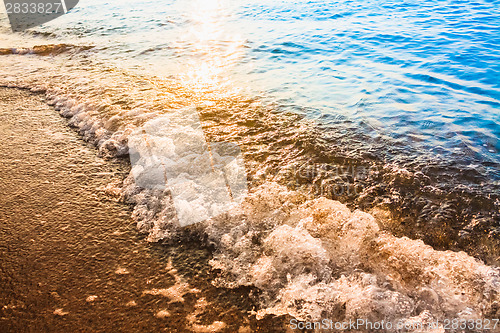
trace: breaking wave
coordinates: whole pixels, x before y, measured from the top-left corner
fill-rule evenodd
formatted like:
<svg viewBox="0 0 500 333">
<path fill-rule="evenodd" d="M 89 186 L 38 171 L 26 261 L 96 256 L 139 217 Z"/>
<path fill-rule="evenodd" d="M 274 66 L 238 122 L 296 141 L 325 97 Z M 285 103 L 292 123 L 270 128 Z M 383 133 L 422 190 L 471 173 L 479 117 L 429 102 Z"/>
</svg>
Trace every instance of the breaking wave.
<svg viewBox="0 0 500 333">
<path fill-rule="evenodd" d="M 213 267 L 222 270 L 222 277 L 217 282 L 220 286 L 254 285 L 266 291 L 263 301 L 266 307 L 258 312 L 259 317 L 268 314 L 290 314 L 301 320 L 318 320 L 322 318 L 350 319 L 363 318 L 375 320 L 417 317 L 452 318 L 478 318 L 493 316 L 497 313 L 500 287 L 500 270 L 485 265 L 464 253 L 436 251 L 421 241 L 395 237 L 380 230 L 375 217 L 360 211 L 353 212 L 341 203 L 323 198 L 308 200 L 298 192 L 290 191 L 279 185 L 270 183 L 257 188 L 240 209 L 201 226 L 218 249 L 211 263 Z"/>
</svg>

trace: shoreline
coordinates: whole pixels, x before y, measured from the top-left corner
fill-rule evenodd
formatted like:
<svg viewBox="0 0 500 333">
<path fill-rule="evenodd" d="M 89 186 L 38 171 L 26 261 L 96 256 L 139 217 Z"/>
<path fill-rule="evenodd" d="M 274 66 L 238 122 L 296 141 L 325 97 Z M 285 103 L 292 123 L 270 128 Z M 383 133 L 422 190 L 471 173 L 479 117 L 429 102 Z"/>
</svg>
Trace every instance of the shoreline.
<svg viewBox="0 0 500 333">
<path fill-rule="evenodd" d="M 405 323 L 418 326 L 437 323 L 427 331 L 445 333 L 445 320 L 471 321 L 500 318 L 500 91 L 496 81 L 495 24 L 478 29 L 477 21 L 496 23 L 495 6 L 475 3 L 401 6 L 347 3 L 339 8 L 326 1 L 316 3 L 210 4 L 187 1 L 184 5 L 136 3 L 131 17 L 129 3 L 84 3 L 64 18 L 14 34 L 0 21 L 0 170 L 0 332 L 5 322 L 8 330 L 113 331 L 269 332 L 292 331 L 290 319 L 305 323 L 327 320 Z M 232 190 L 245 182 L 244 196 Z M 238 204 L 225 206 L 231 196 Z M 385 327 L 380 330 L 392 333 L 398 329 Z M 223 166 L 224 178 L 215 175 Z"/>
<path fill-rule="evenodd" d="M 81 139 L 40 95 L 24 90 L 0 87 L 1 155 L 0 165 L 3 172 L 0 181 L 0 267 L 3 273 L 0 279 L 0 325 L 9 331 L 30 332 L 32 326 L 55 332 L 76 330 L 98 332 L 121 331 L 162 331 L 175 332 L 202 331 L 208 327 L 221 332 L 237 331 L 240 327 L 259 332 L 268 332 L 265 327 L 266 322 L 279 332 L 281 320 L 266 320 L 258 322 L 245 312 L 253 304 L 241 296 L 248 291 L 219 290 L 210 285 L 208 261 L 211 253 L 200 245 L 185 241 L 172 246 L 148 243 L 138 232 L 131 218 L 131 208 L 119 201 L 110 184 L 120 182 L 128 172 L 124 163 L 98 158 L 96 149 Z"/>
<path fill-rule="evenodd" d="M 125 232 L 111 233 L 121 241 L 137 240 L 131 245 L 113 245 L 115 255 L 122 249 L 139 248 L 119 255 L 129 263 L 143 265 L 147 262 L 147 270 L 139 270 L 116 266 L 111 270 L 105 265 L 104 275 L 127 279 L 138 273 L 151 276 L 137 283 L 132 293 L 136 298 L 126 303 L 135 306 L 142 300 L 148 301 L 133 323 L 149 322 L 149 318 L 175 321 L 172 326 L 199 330 L 235 331 L 240 329 L 261 332 L 284 330 L 285 313 L 301 320 L 309 316 L 308 307 L 317 317 L 326 305 L 326 313 L 341 311 L 350 317 L 356 314 L 360 301 L 363 305 L 359 310 L 358 317 L 374 307 L 386 311 L 385 316 L 425 322 L 428 311 L 413 312 L 424 306 L 440 319 L 440 312 L 434 312 L 436 304 L 428 297 L 429 289 L 449 304 L 449 315 L 456 315 L 462 306 L 472 306 L 475 315 L 495 316 L 496 306 L 498 268 L 486 266 L 463 252 L 438 251 L 422 242 L 394 236 L 379 228 L 374 217 L 366 213 L 352 210 L 338 202 L 323 198 L 309 200 L 297 192 L 291 192 L 276 183 L 257 187 L 242 210 L 196 225 L 193 231 L 207 234 L 207 242 L 218 245 L 214 257 L 201 247 L 192 248 L 188 239 L 184 247 L 176 243 L 163 247 L 165 243 L 142 245 L 144 239 L 133 226 Z M 97 159 L 96 150 L 81 140 L 64 119 L 45 104 L 43 98 L 35 96 L 53 121 L 61 124 L 57 133 L 70 132 L 73 140 L 89 149 L 91 154 L 79 156 Z M 122 193 L 130 203 L 147 204 L 154 203 L 158 194 L 136 192 L 129 176 Z M 59 307 L 44 316 L 69 318 L 72 312 L 70 307 Z M 188 271 L 192 281 L 181 273 L 182 269 L 173 263 L 179 248 L 188 253 L 178 263 Z M 103 181 L 101 185 L 112 193 L 117 193 L 121 179 Z M 255 289 L 251 285 L 260 289 L 258 313 L 249 298 Z M 472 287 L 481 282 L 485 283 L 484 288 L 492 291 L 491 299 L 486 298 L 483 292 Z M 78 301 L 92 304 L 101 297 L 96 293 Z M 150 259 L 162 257 L 160 268 L 151 270 Z M 453 296 L 454 290 L 461 290 L 465 298 L 457 304 Z M 17 114 L 34 117 L 27 108 L 16 107 Z M 182 310 L 170 310 L 169 305 L 183 303 Z M 209 268 L 221 270 L 222 276 L 216 276 L 209 272 Z M 15 90 L 27 100 L 31 93 Z M 396 313 L 385 306 L 386 302 L 399 309 Z M 67 139 L 59 138 L 61 146 L 67 149 Z M 153 247 L 170 256 L 163 256 L 151 251 Z M 116 282 L 112 281 L 104 288 L 112 291 Z M 109 164 L 113 160 L 101 160 L 100 168 Z M 297 304 L 304 301 L 307 306 L 305 312 Z M 153 279 L 164 285 L 149 286 Z M 435 284 L 442 279 L 449 281 L 446 285 Z M 135 256 L 135 260 L 126 259 L 128 254 Z M 378 291 L 374 294 L 366 293 L 373 288 Z M 21 126 L 22 133 L 32 133 Z M 162 299 L 164 306 L 160 308 L 158 298 Z M 88 238 L 88 232 L 83 232 L 82 238 Z M 17 309 L 15 302 L 8 308 Z M 235 304 L 242 304 L 241 312 Z M 26 304 L 22 302 L 17 304 L 22 308 Z M 167 275 L 168 284 L 162 280 Z M 200 290 L 206 297 L 199 297 Z M 418 279 L 423 274 L 427 279 Z M 95 199 L 95 192 L 89 197 Z M 121 296 L 111 297 L 122 300 Z M 102 237 L 101 232 L 94 237 Z M 255 314 L 259 320 L 252 319 Z M 228 319 L 220 321 L 221 316 Z"/>
<path fill-rule="evenodd" d="M 423 241 L 437 250 L 463 251 L 490 264 L 499 266 L 500 258 L 500 220 L 498 195 L 494 189 L 496 183 L 483 178 L 474 178 L 475 171 L 462 170 L 451 161 L 445 161 L 444 165 L 431 163 L 423 169 L 390 163 L 372 154 L 357 156 L 363 149 L 354 149 L 354 157 L 339 148 L 352 140 L 364 142 L 360 132 L 351 133 L 352 137 L 343 137 L 343 130 L 322 131 L 322 127 L 298 114 L 291 114 L 243 96 L 224 97 L 206 96 L 199 92 L 183 89 L 182 84 L 173 80 L 156 80 L 148 81 L 146 77 L 85 61 L 86 52 L 70 53 L 49 56 L 5 55 L 8 70 L 2 72 L 6 76 L 0 80 L 0 86 L 29 89 L 35 92 L 43 92 L 47 101 L 77 130 L 84 140 L 97 146 L 101 154 L 111 157 L 128 156 L 127 140 L 131 130 L 164 113 L 184 107 L 197 107 L 207 139 L 216 142 L 231 142 L 240 146 L 244 156 L 251 186 L 256 187 L 267 182 L 276 182 L 290 189 L 308 193 L 312 198 L 323 197 L 340 201 L 351 209 L 358 209 L 379 216 L 383 229 L 395 235 Z M 141 232 L 150 233 L 152 240 L 170 236 L 172 228 L 154 218 L 158 212 L 143 206 L 140 226 Z M 376 142 L 376 150 L 392 149 L 389 141 Z M 25 75 L 26 66 L 37 69 Z M 211 101 L 204 104 L 206 97 Z"/>
</svg>

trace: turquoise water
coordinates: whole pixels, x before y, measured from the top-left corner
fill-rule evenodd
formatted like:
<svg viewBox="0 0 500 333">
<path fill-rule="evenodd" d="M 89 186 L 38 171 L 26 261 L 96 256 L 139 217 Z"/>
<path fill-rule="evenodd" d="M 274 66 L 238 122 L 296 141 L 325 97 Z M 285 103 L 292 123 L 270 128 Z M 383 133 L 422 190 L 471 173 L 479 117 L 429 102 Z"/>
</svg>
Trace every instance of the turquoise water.
<svg viewBox="0 0 500 333">
<path fill-rule="evenodd" d="M 83 1 L 69 14 L 34 30 L 60 37 L 75 38 L 98 46 L 101 58 L 114 63 L 163 76 L 195 80 L 202 85 L 219 84 L 246 91 L 278 103 L 284 108 L 303 113 L 326 124 L 343 126 L 363 133 L 372 139 L 390 138 L 403 155 L 410 150 L 440 158 L 455 159 L 459 164 L 470 165 L 477 163 L 495 164 L 491 176 L 497 177 L 500 145 L 500 3 L 496 1 L 270 1 L 139 1 L 132 3 L 121 1 Z M 391 155 L 388 159 L 400 159 Z"/>
</svg>

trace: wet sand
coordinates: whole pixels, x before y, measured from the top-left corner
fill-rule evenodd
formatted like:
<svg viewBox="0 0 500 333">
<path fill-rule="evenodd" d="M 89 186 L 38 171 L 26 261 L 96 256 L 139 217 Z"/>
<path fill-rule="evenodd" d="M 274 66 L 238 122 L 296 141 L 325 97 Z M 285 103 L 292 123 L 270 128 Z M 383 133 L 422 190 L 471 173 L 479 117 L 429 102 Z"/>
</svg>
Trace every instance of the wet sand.
<svg viewBox="0 0 500 333">
<path fill-rule="evenodd" d="M 84 142 L 53 109 L 45 103 L 43 97 L 24 90 L 0 88 L 0 332 L 216 332 L 283 332 L 284 319 L 269 318 L 258 322 L 249 314 L 254 305 L 248 296 L 249 290 L 218 290 L 210 284 L 212 276 L 208 268 L 209 250 L 192 240 L 184 240 L 173 246 L 147 243 L 138 233 L 130 216 L 131 208 L 120 201 L 116 190 L 108 184 L 118 184 L 129 171 L 126 161 L 109 161 L 98 157 L 95 149 Z"/>
</svg>

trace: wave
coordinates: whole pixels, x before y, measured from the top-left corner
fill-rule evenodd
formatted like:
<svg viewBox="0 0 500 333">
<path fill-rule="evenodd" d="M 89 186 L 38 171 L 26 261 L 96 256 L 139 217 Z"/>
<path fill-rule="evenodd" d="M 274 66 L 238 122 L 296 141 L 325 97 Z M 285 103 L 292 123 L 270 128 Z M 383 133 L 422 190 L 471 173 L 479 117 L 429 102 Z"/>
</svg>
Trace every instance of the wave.
<svg viewBox="0 0 500 333">
<path fill-rule="evenodd" d="M 79 52 L 88 50 L 93 48 L 93 46 L 78 46 L 67 44 L 47 44 L 43 45 L 37 45 L 32 47 L 22 48 L 0 48 L 0 55 L 9 55 L 13 54 L 18 55 L 27 55 L 32 54 L 41 56 L 56 55 L 68 52 L 73 52 L 77 53 Z"/>
<path fill-rule="evenodd" d="M 416 319 L 430 316 L 441 321 L 445 318 L 480 318 L 498 315 L 498 306 L 500 286 L 500 270 L 485 265 L 464 253 L 437 251 L 419 241 L 396 237 L 380 230 L 377 220 L 369 214 L 359 211 L 353 212 L 341 203 L 323 198 L 309 200 L 299 193 L 273 183 L 263 185 L 256 189 L 240 209 L 210 221 L 197 227 L 208 233 L 209 240 L 218 248 L 211 263 L 214 268 L 222 270 L 222 277 L 218 279 L 217 284 L 225 287 L 244 285 L 256 286 L 265 291 L 262 301 L 263 307 L 258 313 L 258 318 L 268 314 L 289 314 L 300 320 L 319 320 L 326 318 L 347 320 L 361 318 L 376 320 Z"/>
<path fill-rule="evenodd" d="M 499 317 L 500 306 L 500 271 L 463 252 L 439 251 L 419 240 L 399 237 L 406 229 L 383 210 L 392 195 L 396 206 L 409 198 L 395 199 L 401 187 L 421 189 L 432 186 L 433 182 L 426 174 L 368 160 L 360 162 L 338 153 L 332 158 L 322 152 L 325 144 L 313 123 L 299 116 L 272 112 L 256 100 L 227 91 L 195 91 L 175 80 L 160 80 L 138 76 L 113 69 L 70 53 L 55 57 L 22 57 L 11 52 L 1 58 L 5 64 L 0 70 L 0 85 L 26 89 L 45 94 L 48 102 L 78 130 L 86 140 L 95 144 L 104 157 L 128 156 L 128 136 L 145 123 L 171 111 L 194 106 L 200 114 L 206 135 L 210 141 L 234 141 L 242 147 L 249 172 L 250 194 L 240 206 L 218 216 L 184 229 L 180 228 L 169 189 L 145 189 L 137 186 L 131 173 L 120 189 L 125 200 L 134 205 L 133 216 L 140 231 L 147 234 L 150 241 L 174 239 L 187 231 L 195 233 L 215 248 L 211 266 L 220 273 L 215 285 L 223 287 L 254 286 L 262 290 L 257 317 L 288 314 L 300 320 L 337 319 L 402 319 L 416 321 L 450 318 L 474 319 Z M 415 223 L 421 223 L 431 236 L 439 235 L 445 242 L 452 237 L 450 221 L 457 220 L 457 203 L 450 199 L 436 202 L 421 195 L 415 198 L 415 205 L 421 205 L 421 213 Z M 334 173 L 335 184 L 362 184 L 366 186 L 360 192 L 341 196 L 350 206 L 318 195 L 306 185 L 325 179 L 324 172 Z M 355 168 L 376 166 L 364 177 L 347 170 L 329 169 L 303 173 L 302 166 L 318 166 L 318 162 L 340 165 L 347 161 L 356 162 L 347 165 Z M 299 185 L 295 191 L 280 184 L 290 179 L 286 174 L 298 164 Z M 351 209 L 356 199 L 358 203 L 371 200 L 379 203 L 367 206 L 373 214 Z M 482 222 L 480 214 L 472 219 L 469 237 L 476 225 L 491 227 L 491 221 Z M 483 246 L 483 251 L 495 255 L 494 244 Z M 429 191 L 436 197 L 440 189 L 433 188 Z M 493 211 L 491 202 L 482 208 Z"/>
</svg>

